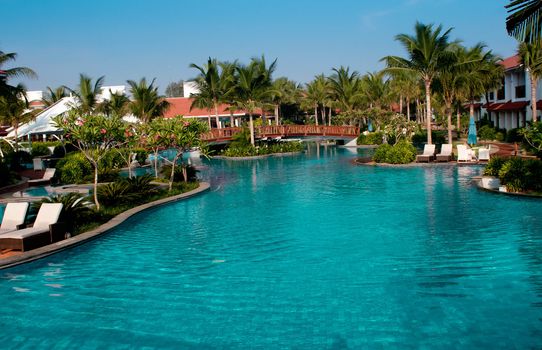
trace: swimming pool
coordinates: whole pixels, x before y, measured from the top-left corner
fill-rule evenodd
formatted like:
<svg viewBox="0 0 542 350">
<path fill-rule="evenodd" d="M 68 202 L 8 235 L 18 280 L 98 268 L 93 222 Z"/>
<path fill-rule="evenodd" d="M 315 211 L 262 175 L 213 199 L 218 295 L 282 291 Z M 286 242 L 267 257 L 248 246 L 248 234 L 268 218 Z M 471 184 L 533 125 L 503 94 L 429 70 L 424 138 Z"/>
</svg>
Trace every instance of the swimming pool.
<svg viewBox="0 0 542 350">
<path fill-rule="evenodd" d="M 305 155 L 237 162 L 213 160 L 207 178 L 213 183 L 212 191 L 194 198 L 148 211 L 134 217 L 101 239 L 33 263 L 0 271 L 0 339 L 4 348 L 126 348 L 135 347 L 193 349 L 240 348 L 274 349 L 409 348 L 537 348 L 542 338 L 542 202 L 530 199 L 513 198 L 475 190 L 469 179 L 480 172 L 480 167 L 433 166 L 410 168 L 382 168 L 351 165 L 353 155 L 342 148 L 310 149 Z"/>
</svg>

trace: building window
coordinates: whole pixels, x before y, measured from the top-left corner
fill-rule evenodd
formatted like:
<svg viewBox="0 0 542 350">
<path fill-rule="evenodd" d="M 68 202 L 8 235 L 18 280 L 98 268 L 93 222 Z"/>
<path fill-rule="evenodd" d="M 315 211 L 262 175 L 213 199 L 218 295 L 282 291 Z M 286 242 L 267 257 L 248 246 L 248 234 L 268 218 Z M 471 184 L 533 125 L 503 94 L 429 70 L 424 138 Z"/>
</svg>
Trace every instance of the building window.
<svg viewBox="0 0 542 350">
<path fill-rule="evenodd" d="M 526 96 L 526 92 L 525 85 L 520 85 L 522 86 L 516 86 L 515 89 L 515 98 L 524 98 Z"/>
<path fill-rule="evenodd" d="M 493 101 L 495 98 L 495 94 L 492 90 L 490 93 L 489 91 L 489 100 Z"/>
<path fill-rule="evenodd" d="M 497 91 L 497 100 L 504 100 L 505 98 L 505 92 L 504 85 L 502 88 Z"/>
</svg>

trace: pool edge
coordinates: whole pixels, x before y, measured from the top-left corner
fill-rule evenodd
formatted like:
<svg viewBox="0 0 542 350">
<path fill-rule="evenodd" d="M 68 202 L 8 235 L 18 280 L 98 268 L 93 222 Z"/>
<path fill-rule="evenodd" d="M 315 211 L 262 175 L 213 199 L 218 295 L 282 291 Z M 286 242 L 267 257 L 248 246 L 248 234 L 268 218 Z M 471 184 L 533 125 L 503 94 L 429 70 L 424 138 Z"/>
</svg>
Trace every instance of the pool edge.
<svg viewBox="0 0 542 350">
<path fill-rule="evenodd" d="M 132 216 L 145 210 L 172 202 L 189 198 L 206 191 L 210 189 L 210 184 L 206 182 L 201 182 L 198 188 L 181 194 L 146 203 L 128 210 L 119 214 L 107 222 L 94 229 L 56 243 L 55 243 L 14 256 L 0 260 L 0 270 L 4 269 L 43 258 L 62 251 L 79 245 L 97 238 L 111 229 L 117 226 Z"/>
</svg>

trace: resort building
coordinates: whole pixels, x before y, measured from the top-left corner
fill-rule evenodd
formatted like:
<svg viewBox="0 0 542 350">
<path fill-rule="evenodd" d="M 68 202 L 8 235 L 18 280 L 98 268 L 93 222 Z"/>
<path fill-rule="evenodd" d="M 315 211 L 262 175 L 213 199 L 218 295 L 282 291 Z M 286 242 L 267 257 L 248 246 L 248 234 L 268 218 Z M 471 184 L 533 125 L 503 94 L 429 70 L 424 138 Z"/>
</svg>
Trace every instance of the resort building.
<svg viewBox="0 0 542 350">
<path fill-rule="evenodd" d="M 532 111 L 530 105 L 531 97 L 529 73 L 520 62 L 520 57 L 515 55 L 500 61 L 505 70 L 505 74 L 501 88 L 498 90 L 488 92 L 485 99 L 485 103 L 479 103 L 475 105 L 479 111 L 476 116 L 477 121 L 485 115 L 492 121 L 495 127 L 508 130 L 525 126 L 527 122 L 533 120 Z M 536 92 L 537 108 L 542 107 L 542 90 L 539 85 Z M 537 117 L 540 118 L 540 111 Z"/>
</svg>

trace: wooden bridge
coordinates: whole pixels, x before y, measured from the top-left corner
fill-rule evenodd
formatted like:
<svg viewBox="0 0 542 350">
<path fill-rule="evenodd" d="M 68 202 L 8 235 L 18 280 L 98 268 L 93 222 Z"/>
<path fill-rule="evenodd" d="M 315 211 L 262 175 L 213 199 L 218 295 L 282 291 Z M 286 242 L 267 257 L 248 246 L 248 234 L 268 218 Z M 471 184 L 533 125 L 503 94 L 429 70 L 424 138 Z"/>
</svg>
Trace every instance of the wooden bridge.
<svg viewBox="0 0 542 350">
<path fill-rule="evenodd" d="M 255 138 L 264 138 L 268 137 L 272 138 L 279 137 L 283 138 L 294 137 L 319 137 L 345 139 L 350 139 L 357 138 L 360 132 L 359 127 L 351 126 L 332 126 L 300 125 L 274 125 L 268 126 L 255 127 Z M 234 134 L 241 132 L 242 128 L 223 128 L 221 129 L 214 129 L 202 135 L 202 139 L 208 142 L 221 142 L 231 140 Z"/>
</svg>

